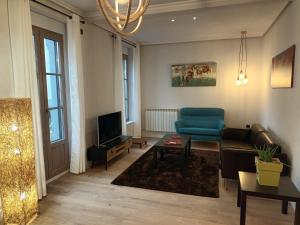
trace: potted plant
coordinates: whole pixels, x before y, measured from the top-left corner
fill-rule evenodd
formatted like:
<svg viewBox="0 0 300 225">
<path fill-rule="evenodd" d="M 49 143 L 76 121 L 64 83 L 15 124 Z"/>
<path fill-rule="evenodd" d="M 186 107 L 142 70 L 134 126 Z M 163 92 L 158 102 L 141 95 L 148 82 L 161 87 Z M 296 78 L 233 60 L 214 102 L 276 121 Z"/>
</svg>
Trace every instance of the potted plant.
<svg viewBox="0 0 300 225">
<path fill-rule="evenodd" d="M 273 148 L 269 146 L 264 146 L 256 149 L 259 155 L 255 157 L 256 168 L 257 174 L 257 178 L 258 182 L 260 185 L 277 187 L 279 186 L 280 176 L 281 173 L 283 169 L 283 165 L 278 158 L 273 158 L 276 152 L 277 148 Z"/>
</svg>

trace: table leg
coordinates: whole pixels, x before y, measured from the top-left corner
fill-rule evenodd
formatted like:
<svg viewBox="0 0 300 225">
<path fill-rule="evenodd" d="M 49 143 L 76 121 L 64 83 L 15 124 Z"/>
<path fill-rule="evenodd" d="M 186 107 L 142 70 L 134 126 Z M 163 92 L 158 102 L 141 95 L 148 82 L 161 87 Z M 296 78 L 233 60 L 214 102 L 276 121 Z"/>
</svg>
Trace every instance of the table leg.
<svg viewBox="0 0 300 225">
<path fill-rule="evenodd" d="M 247 195 L 243 192 L 241 190 L 241 202 L 240 217 L 240 225 L 245 225 L 246 223 L 246 209 L 247 199 Z"/>
<path fill-rule="evenodd" d="M 296 202 L 295 218 L 294 225 L 299 225 L 300 223 L 300 202 Z"/>
<path fill-rule="evenodd" d="M 240 207 L 241 203 L 241 192 L 240 181 L 238 184 L 237 200 L 237 207 Z"/>
<path fill-rule="evenodd" d="M 188 146 L 188 154 L 190 157 L 191 153 L 191 139 L 189 139 Z"/>
<path fill-rule="evenodd" d="M 153 156 L 154 168 L 157 168 L 157 148 L 154 147 L 153 150 Z"/>
<path fill-rule="evenodd" d="M 288 201 L 284 200 L 282 202 L 282 214 L 288 214 Z"/>
<path fill-rule="evenodd" d="M 160 149 L 160 160 L 163 161 L 164 159 L 164 150 Z"/>
</svg>

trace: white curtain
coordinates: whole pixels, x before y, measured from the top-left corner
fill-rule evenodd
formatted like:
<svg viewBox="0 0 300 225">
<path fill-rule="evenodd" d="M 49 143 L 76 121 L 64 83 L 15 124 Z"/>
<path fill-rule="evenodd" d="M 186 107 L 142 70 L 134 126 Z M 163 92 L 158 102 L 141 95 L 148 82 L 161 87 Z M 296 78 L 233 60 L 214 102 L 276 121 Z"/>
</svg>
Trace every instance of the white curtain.
<svg viewBox="0 0 300 225">
<path fill-rule="evenodd" d="M 132 93 L 133 91 L 132 100 L 132 108 L 133 110 L 132 115 L 134 123 L 134 138 L 141 138 L 141 96 L 140 77 L 140 47 L 138 43 L 134 49 L 133 47 L 133 88 Z"/>
<path fill-rule="evenodd" d="M 68 47 L 68 57 L 69 77 L 70 99 L 69 97 L 70 105 L 70 120 L 71 124 L 70 129 L 70 150 L 71 154 L 70 167 L 70 172 L 73 173 L 78 174 L 82 173 L 86 171 L 86 153 L 85 130 L 85 115 L 84 92 L 83 62 L 82 55 L 82 50 L 80 28 L 80 19 L 78 15 L 73 14 L 72 19 L 68 19 L 67 25 Z"/>
<path fill-rule="evenodd" d="M 37 185 L 38 196 L 41 200 L 42 196 L 46 196 L 46 185 L 43 146 L 39 98 L 34 51 L 30 10 L 29 0 L 0 0 L 1 15 L 2 14 L 1 18 L 3 25 L 3 31 L 1 25 L 1 35 L 8 41 L 3 43 L 10 47 L 0 48 L 5 50 L 4 54 L 9 58 L 10 63 L 3 63 L 0 67 L 11 67 L 4 70 L 9 72 L 4 75 L 9 83 L 1 84 L 10 87 L 5 93 L 1 93 L 1 97 L 10 97 L 31 98 L 32 104 L 34 139 L 35 149 Z M 0 60 L 2 62 L 1 57 Z"/>
<path fill-rule="evenodd" d="M 1 65 L 0 76 L 1 82 L 0 86 L 1 90 L 0 98 L 31 98 L 32 104 L 33 127 L 36 165 L 37 187 L 38 198 L 40 199 L 47 194 L 46 187 L 46 181 L 44 159 L 43 144 L 41 123 L 39 95 L 38 90 L 38 81 L 37 81 L 32 30 L 30 11 L 29 0 L 0 0 L 1 23 L 0 48 L 1 50 L 0 59 L 2 63 Z"/>
<path fill-rule="evenodd" d="M 127 134 L 126 124 L 125 111 L 125 106 L 124 89 L 123 68 L 122 63 L 123 65 L 122 46 L 122 42 L 121 38 L 118 34 L 114 40 L 114 71 L 115 75 L 114 84 L 115 107 L 115 111 L 121 111 L 122 113 L 122 130 L 123 136 Z"/>
</svg>

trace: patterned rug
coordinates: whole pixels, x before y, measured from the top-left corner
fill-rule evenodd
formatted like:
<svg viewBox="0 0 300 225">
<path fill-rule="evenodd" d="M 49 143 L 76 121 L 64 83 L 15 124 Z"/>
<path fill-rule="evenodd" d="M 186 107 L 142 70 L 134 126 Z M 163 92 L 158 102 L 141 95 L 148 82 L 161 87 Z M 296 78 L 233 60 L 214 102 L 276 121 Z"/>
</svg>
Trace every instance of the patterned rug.
<svg viewBox="0 0 300 225">
<path fill-rule="evenodd" d="M 153 160 L 153 151 L 151 149 L 144 154 L 127 169 L 112 182 L 112 184 L 133 187 L 169 192 L 208 197 L 219 198 L 219 152 L 200 150 L 192 150 L 192 152 L 188 163 L 184 169 L 181 169 L 181 159 L 182 155 L 178 153 L 166 154 L 163 161 L 158 160 L 158 165 L 156 169 L 154 169 Z"/>
</svg>

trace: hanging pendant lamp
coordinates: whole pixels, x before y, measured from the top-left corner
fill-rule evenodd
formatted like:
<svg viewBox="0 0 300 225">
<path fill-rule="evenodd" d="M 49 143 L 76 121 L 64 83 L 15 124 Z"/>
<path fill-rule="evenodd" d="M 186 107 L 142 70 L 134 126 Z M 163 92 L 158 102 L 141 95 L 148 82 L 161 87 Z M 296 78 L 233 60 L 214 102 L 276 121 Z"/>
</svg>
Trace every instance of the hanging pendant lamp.
<svg viewBox="0 0 300 225">
<path fill-rule="evenodd" d="M 236 82 L 236 86 L 239 86 L 243 84 L 245 85 L 248 83 L 247 70 L 248 53 L 247 52 L 247 31 L 242 31 L 241 34 L 241 42 L 239 56 L 239 61 L 238 76 Z"/>
<path fill-rule="evenodd" d="M 143 16 L 149 4 L 150 0 L 137 0 L 138 4 L 137 8 L 133 11 L 132 9 L 134 0 L 96 0 L 98 4 L 99 11 L 103 11 L 102 12 L 107 21 L 114 30 L 119 33 L 123 35 L 128 36 L 132 35 L 137 32 L 141 25 L 143 18 Z M 114 2 L 114 7 L 111 3 L 111 1 Z"/>
</svg>

